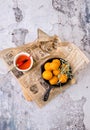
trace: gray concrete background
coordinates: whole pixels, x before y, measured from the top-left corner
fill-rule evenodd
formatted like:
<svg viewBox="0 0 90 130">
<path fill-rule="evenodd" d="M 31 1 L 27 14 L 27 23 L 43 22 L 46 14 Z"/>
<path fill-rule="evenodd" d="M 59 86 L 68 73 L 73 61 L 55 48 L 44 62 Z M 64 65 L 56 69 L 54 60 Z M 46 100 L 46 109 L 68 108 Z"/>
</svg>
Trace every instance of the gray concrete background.
<svg viewBox="0 0 90 130">
<path fill-rule="evenodd" d="M 50 35 L 56 34 L 60 37 L 62 41 L 67 41 L 72 42 L 78 46 L 86 55 L 90 60 L 90 0 L 44 0 L 16 0 L 0 0 L 0 50 L 2 50 L 11 47 L 16 47 L 18 46 L 34 40 L 37 38 L 37 28 L 40 28 L 46 32 Z M 61 94 L 43 108 L 41 109 L 33 102 L 27 102 L 24 98 L 20 86 L 10 73 L 7 73 L 7 69 L 4 64 L 2 60 L 0 60 L 0 130 L 90 130 L 90 72 L 90 64 L 82 71 L 77 74 L 77 84 L 73 85 L 63 93 Z"/>
</svg>

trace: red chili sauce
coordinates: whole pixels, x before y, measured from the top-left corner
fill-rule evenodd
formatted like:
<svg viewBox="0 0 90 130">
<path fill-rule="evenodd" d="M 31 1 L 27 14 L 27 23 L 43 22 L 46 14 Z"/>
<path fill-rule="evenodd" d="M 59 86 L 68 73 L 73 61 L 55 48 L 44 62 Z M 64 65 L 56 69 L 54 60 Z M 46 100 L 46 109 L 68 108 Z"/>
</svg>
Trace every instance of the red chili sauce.
<svg viewBox="0 0 90 130">
<path fill-rule="evenodd" d="M 31 60 L 28 56 L 24 55 L 22 55 L 18 57 L 16 61 L 16 65 L 18 65 L 18 68 L 24 70 L 29 68 L 31 64 Z M 24 62 L 26 59 L 27 61 L 24 63 Z"/>
</svg>

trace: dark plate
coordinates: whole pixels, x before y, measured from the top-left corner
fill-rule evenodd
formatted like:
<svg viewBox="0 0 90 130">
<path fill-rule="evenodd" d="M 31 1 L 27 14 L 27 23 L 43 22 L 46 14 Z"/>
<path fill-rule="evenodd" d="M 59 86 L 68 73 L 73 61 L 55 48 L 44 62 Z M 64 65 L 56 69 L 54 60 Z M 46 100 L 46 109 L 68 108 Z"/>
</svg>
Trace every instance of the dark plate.
<svg viewBox="0 0 90 130">
<path fill-rule="evenodd" d="M 49 62 L 52 62 L 53 59 L 59 59 L 62 65 L 62 63 L 67 63 L 67 61 L 63 60 L 65 59 L 59 58 L 55 57 L 57 58 L 51 58 L 44 62 L 44 64 L 41 65 L 41 76 L 42 74 L 45 70 L 44 67 L 45 63 Z M 58 83 L 54 85 L 51 85 L 48 80 L 43 79 L 45 82 L 51 86 L 59 87 L 65 85 L 70 79 L 71 81 L 71 76 L 68 76 L 68 79 L 66 83 Z M 69 65 L 70 70 L 69 68 L 70 71 L 68 72 L 72 73 L 71 65 L 70 67 Z"/>
</svg>

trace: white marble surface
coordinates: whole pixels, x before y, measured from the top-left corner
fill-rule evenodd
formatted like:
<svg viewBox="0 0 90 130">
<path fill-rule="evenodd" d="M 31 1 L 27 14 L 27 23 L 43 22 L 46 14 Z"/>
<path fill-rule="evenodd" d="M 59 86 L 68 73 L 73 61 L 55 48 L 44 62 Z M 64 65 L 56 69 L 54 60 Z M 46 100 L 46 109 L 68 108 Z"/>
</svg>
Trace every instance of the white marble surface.
<svg viewBox="0 0 90 130">
<path fill-rule="evenodd" d="M 68 41 L 72 42 L 78 46 L 86 55 L 90 60 L 90 0 L 37 0 L 0 0 L 0 50 L 2 50 L 11 47 L 15 47 L 26 43 L 35 40 L 37 37 L 37 27 L 42 29 L 51 35 L 56 34 L 60 37 L 62 41 Z M 41 109 L 39 109 L 37 105 L 33 102 L 27 102 L 23 97 L 21 89 L 17 82 L 10 74 L 7 74 L 7 68 L 5 68 L 4 63 L 0 60 L 0 76 L 1 80 L 0 85 L 0 130 L 73 130 L 90 130 L 90 72 L 90 64 L 82 71 L 77 75 L 77 83 L 71 87 L 48 104 L 48 105 Z"/>
</svg>

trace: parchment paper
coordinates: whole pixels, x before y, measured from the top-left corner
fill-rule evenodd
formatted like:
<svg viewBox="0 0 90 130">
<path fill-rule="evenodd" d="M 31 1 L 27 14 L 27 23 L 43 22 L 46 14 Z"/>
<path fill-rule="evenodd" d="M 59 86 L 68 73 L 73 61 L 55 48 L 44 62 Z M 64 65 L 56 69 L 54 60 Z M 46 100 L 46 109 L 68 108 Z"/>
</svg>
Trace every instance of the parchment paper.
<svg viewBox="0 0 90 130">
<path fill-rule="evenodd" d="M 75 76 L 77 71 L 78 71 L 86 66 L 89 62 L 88 58 L 83 54 L 83 53 L 75 44 L 67 42 L 62 42 L 58 36 L 54 35 L 55 36 L 50 36 L 46 34 L 46 33 L 39 29 L 38 30 L 38 38 L 34 42 L 26 44 L 22 46 L 16 48 L 12 48 L 6 49 L 0 52 L 0 56 L 5 62 L 11 72 L 15 77 L 18 81 L 21 86 L 25 99 L 29 101 L 33 100 L 41 107 L 48 103 L 52 99 L 63 91 L 70 86 L 71 86 L 71 82 L 70 82 L 62 87 L 60 88 L 55 88 L 51 91 L 50 96 L 47 102 L 44 102 L 42 99 L 45 92 L 48 87 L 49 87 L 47 83 L 42 79 L 41 74 L 41 66 L 47 59 L 55 57 L 57 58 L 58 57 L 62 58 L 68 61 L 70 64 L 72 68 L 73 75 Z M 32 69 L 27 72 L 21 72 L 16 69 L 13 64 L 14 56 L 21 52 L 26 52 L 33 56 L 34 62 Z"/>
</svg>

